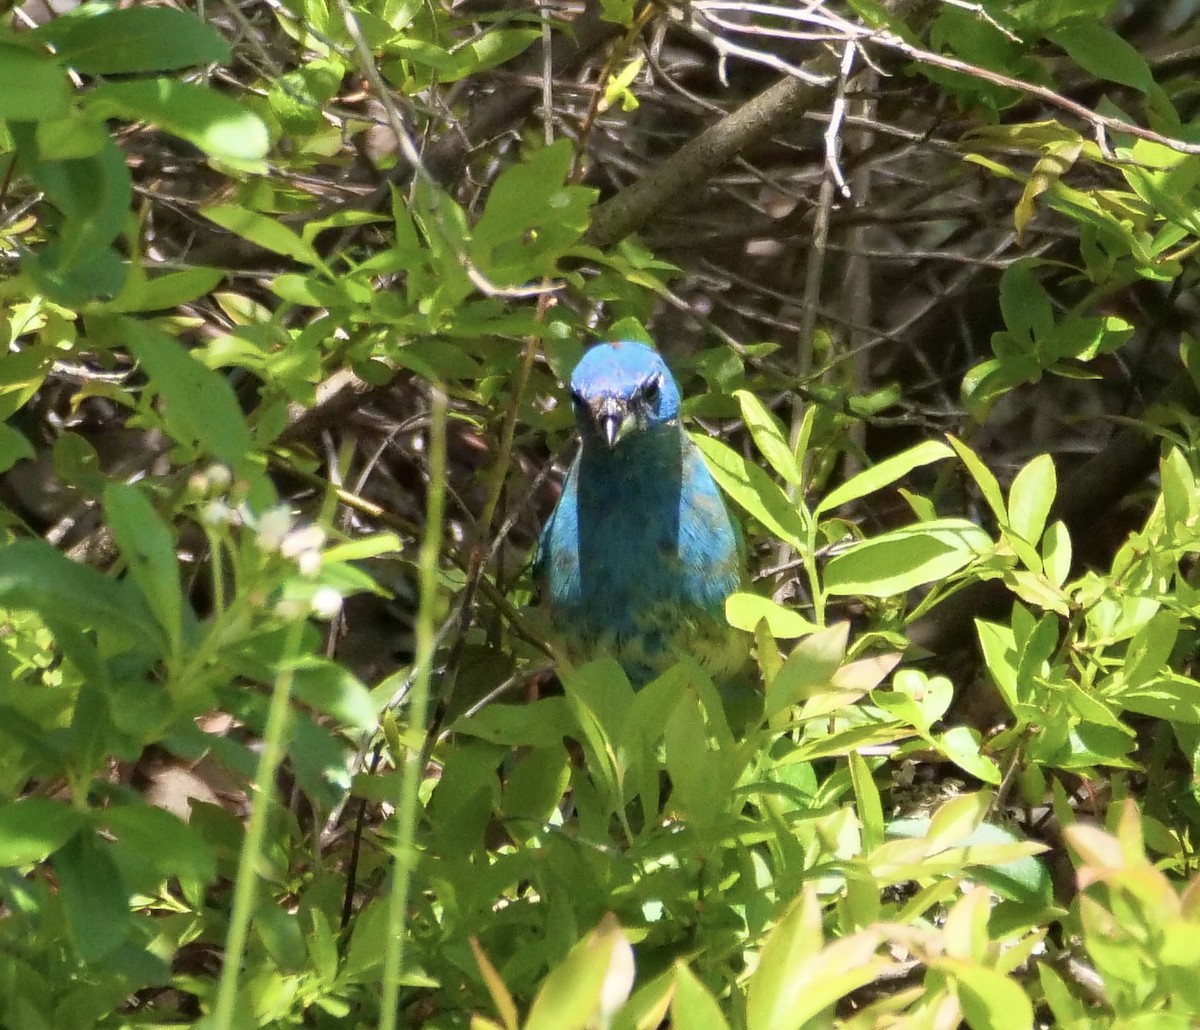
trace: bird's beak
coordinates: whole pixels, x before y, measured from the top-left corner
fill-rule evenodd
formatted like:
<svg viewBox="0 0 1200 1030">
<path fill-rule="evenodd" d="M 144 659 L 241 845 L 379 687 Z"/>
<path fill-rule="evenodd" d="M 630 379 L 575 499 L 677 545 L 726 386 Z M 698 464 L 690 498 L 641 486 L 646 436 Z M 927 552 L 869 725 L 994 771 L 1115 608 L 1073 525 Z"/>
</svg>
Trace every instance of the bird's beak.
<svg viewBox="0 0 1200 1030">
<path fill-rule="evenodd" d="M 611 450 L 624 435 L 631 421 L 628 406 L 618 398 L 607 396 L 600 399 L 599 403 L 593 408 L 593 419 L 600 437 Z"/>
</svg>

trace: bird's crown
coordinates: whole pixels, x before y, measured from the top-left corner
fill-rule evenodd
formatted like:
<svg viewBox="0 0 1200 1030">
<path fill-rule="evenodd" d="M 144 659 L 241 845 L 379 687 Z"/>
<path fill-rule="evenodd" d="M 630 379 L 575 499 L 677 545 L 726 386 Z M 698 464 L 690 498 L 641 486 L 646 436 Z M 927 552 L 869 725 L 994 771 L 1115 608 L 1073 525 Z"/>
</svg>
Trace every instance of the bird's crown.
<svg viewBox="0 0 1200 1030">
<path fill-rule="evenodd" d="M 571 378 L 571 397 L 581 421 L 596 424 L 611 409 L 610 415 L 630 416 L 643 427 L 676 421 L 679 415 L 680 395 L 676 381 L 660 355 L 648 345 L 633 341 L 618 341 L 598 344 L 587 351 L 576 367 Z"/>
</svg>

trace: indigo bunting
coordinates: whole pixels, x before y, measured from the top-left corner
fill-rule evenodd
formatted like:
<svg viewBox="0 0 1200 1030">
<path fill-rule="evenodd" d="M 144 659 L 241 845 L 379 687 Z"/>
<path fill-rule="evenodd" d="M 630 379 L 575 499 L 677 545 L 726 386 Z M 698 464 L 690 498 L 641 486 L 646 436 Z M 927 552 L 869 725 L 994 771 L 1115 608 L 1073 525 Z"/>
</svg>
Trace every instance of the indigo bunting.
<svg viewBox="0 0 1200 1030">
<path fill-rule="evenodd" d="M 558 652 L 575 664 L 607 655 L 618 660 L 637 689 L 683 656 L 691 654 L 718 679 L 739 668 L 748 652 L 743 638 L 728 626 L 723 602 L 744 580 L 744 557 L 741 537 L 698 450 L 679 424 L 680 390 L 657 351 L 639 342 L 600 343 L 587 351 L 571 375 L 570 393 L 581 441 L 580 453 L 569 470 L 559 502 L 541 534 L 533 565 L 542 607 L 547 612 Z"/>
</svg>

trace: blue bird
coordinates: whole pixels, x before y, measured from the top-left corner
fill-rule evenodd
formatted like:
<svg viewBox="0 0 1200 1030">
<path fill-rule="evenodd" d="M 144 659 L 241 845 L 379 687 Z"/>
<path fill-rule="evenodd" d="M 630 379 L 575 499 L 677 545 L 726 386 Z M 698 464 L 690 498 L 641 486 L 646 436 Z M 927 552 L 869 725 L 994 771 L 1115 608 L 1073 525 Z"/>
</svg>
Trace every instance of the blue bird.
<svg viewBox="0 0 1200 1030">
<path fill-rule="evenodd" d="M 582 447 L 566 478 L 560 500 L 542 532 L 533 563 L 542 607 L 548 614 L 556 647 L 573 664 L 608 655 L 618 660 L 637 689 L 686 654 L 694 657 L 717 678 L 739 669 L 748 651 L 743 638 L 728 626 L 723 603 L 745 580 L 742 539 L 698 450 L 679 424 L 680 392 L 672 374 L 656 351 L 639 342 L 601 343 L 586 352 L 571 376 L 570 393 Z"/>
</svg>

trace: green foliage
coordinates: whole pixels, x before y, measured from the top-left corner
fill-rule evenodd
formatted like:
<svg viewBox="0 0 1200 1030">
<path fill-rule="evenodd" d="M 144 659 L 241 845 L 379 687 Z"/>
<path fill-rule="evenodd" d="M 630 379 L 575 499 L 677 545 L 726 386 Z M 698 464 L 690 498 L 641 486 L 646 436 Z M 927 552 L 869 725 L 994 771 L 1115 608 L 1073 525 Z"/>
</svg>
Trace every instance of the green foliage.
<svg viewBox="0 0 1200 1030">
<path fill-rule="evenodd" d="M 1200 517 L 1195 416 L 1170 403 L 1141 420 L 1163 442 L 1154 487 L 1102 560 L 1067 526 L 1063 458 L 1034 447 L 1004 472 L 974 431 L 1025 388 L 1059 378 L 1092 382 L 1137 353 L 1140 311 L 1118 301 L 1135 285 L 1190 290 L 1200 238 L 1200 159 L 1162 71 L 1108 25 L 1109 0 L 941 5 L 909 14 L 866 0 L 827 7 L 975 70 L 919 62 L 906 74 L 973 125 L 960 147 L 965 169 L 1011 188 L 1012 233 L 1023 246 L 1052 218 L 1070 244 L 1012 260 L 993 284 L 1000 320 L 957 384 L 967 410 L 956 435 L 866 443 L 905 391 L 894 381 L 863 391 L 829 326 L 817 326 L 814 375 L 797 375 L 775 341 L 708 334 L 671 356 L 687 386 L 686 416 L 737 420 L 733 438 L 693 435 L 743 523 L 757 570 L 799 570 L 729 598 L 728 621 L 753 639 L 754 661 L 737 683 L 714 683 L 688 658 L 636 693 L 614 662 L 559 669 L 563 686 L 516 704 L 492 695 L 537 678 L 539 630 L 520 560 L 484 558 L 544 441 L 570 434 L 568 406 L 549 402 L 591 332 L 648 340 L 660 298 L 696 314 L 674 291 L 681 270 L 635 240 L 600 250 L 587 237 L 596 203 L 626 175 L 587 175 L 598 155 L 645 109 L 646 59 L 628 46 L 660 13 L 606 0 L 599 19 L 629 33 L 590 85 L 601 93 L 570 133 L 555 119 L 477 140 L 454 98 L 514 87 L 479 77 L 577 29 L 501 9 L 468 17 L 439 3 L 289 1 L 243 15 L 92 3 L 26 31 L 0 26 L 0 251 L 12 269 L 0 284 L 0 472 L 43 465 L 72 506 L 45 526 L 3 495 L 0 558 L 0 1025 L 26 1028 L 164 1025 L 582 1028 L 880 1026 L 1191 1025 L 1200 1014 L 1195 978 L 1200 681 L 1194 674 Z M 380 597 L 422 562 L 421 648 L 444 617 L 435 661 L 386 669 L 334 656 L 345 601 Z M 992 586 L 1004 603 L 971 619 L 969 639 L 997 708 L 984 723 L 954 710 L 970 689 L 947 656 L 912 647 L 926 618 Z M 1022 84 L 1054 89 L 1083 72 L 1112 94 L 1096 110 L 1160 136 L 1068 123 L 1060 107 L 1017 122 Z M 337 434 L 354 409 L 323 405 L 344 384 L 404 410 L 369 461 Z M 387 445 L 433 424 L 398 478 L 412 508 L 395 515 L 359 495 Z M 143 161 L 193 148 L 194 191 L 171 198 L 187 219 L 166 220 Z M 72 419 L 95 402 L 146 450 L 126 468 Z M 329 201 L 367 154 L 378 204 Z M 383 123 L 414 138 L 375 154 L 370 136 Z M 433 730 L 409 688 L 433 679 Z M 356 89 L 393 89 L 379 109 L 354 106 Z M 164 238 L 194 234 L 205 242 L 162 258 Z M 459 182 L 442 149 L 466 139 Z M 95 518 L 84 541 L 64 542 L 83 512 Z M 439 466 L 447 437 L 465 471 Z M 308 438 L 296 430 L 311 413 L 327 420 Z M 1195 370 L 1194 343 L 1183 340 L 1181 370 Z M 1064 839 L 1071 869 L 1046 852 Z"/>
</svg>

